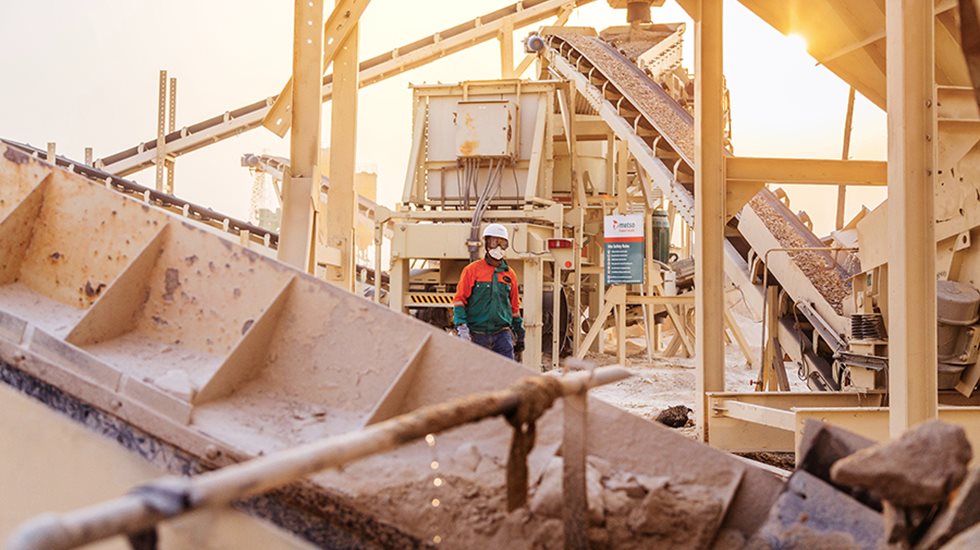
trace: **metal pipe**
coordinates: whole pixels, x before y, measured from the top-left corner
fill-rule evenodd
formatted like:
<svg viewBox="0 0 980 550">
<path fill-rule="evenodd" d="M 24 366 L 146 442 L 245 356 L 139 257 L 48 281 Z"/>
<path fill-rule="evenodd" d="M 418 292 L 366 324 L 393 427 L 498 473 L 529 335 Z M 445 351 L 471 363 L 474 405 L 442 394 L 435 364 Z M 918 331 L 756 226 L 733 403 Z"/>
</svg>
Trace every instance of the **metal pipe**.
<svg viewBox="0 0 980 550">
<path fill-rule="evenodd" d="M 72 548 L 124 533 L 133 533 L 153 527 L 162 520 L 179 516 L 201 508 L 222 506 L 241 498 L 263 493 L 326 469 L 339 467 L 359 459 L 384 452 L 435 433 L 513 411 L 528 394 L 522 382 L 553 377 L 531 376 L 506 389 L 475 394 L 443 403 L 424 407 L 370 426 L 362 430 L 328 438 L 189 478 L 165 477 L 140 487 L 138 491 L 113 500 L 63 514 L 42 514 L 20 525 L 6 542 L 8 550 L 58 550 Z M 581 393 L 591 388 L 622 380 L 632 375 L 625 368 L 615 365 L 558 376 L 562 397 Z"/>
<path fill-rule="evenodd" d="M 760 364 L 762 369 L 766 369 L 765 361 L 765 357 L 768 339 L 766 327 L 766 321 L 768 298 L 768 294 L 766 290 L 768 287 L 768 258 L 770 253 L 775 252 L 797 252 L 820 251 L 836 252 L 839 251 L 857 251 L 857 248 L 849 247 L 782 247 L 768 249 L 763 256 L 763 292 L 762 324 L 761 335 L 761 349 Z"/>
</svg>

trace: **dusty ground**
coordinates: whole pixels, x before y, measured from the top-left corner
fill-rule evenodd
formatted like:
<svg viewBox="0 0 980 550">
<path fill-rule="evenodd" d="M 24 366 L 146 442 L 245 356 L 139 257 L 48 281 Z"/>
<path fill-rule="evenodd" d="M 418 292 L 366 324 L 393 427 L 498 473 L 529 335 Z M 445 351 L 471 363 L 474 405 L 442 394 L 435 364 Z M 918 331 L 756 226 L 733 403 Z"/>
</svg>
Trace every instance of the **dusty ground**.
<svg viewBox="0 0 980 550">
<path fill-rule="evenodd" d="M 694 403 L 696 358 L 656 356 L 648 362 L 645 351 L 628 356 L 627 366 L 636 376 L 620 382 L 591 390 L 592 395 L 642 417 L 654 420 L 661 411 L 674 405 L 685 405 L 693 408 Z M 758 370 L 750 366 L 738 346 L 733 343 L 726 346 L 726 390 L 733 392 L 748 392 L 754 390 L 754 382 L 758 376 Z M 746 311 L 736 315 L 737 321 L 750 345 L 752 356 L 758 359 L 760 352 L 760 334 L 761 324 L 748 317 Z M 787 374 L 793 391 L 805 391 L 805 384 L 800 381 L 792 364 L 787 363 Z M 590 354 L 588 359 L 600 366 L 617 362 L 614 354 Z M 694 437 L 695 431 L 693 425 L 679 430 Z M 668 333 L 664 338 L 665 344 L 669 337 Z"/>
</svg>

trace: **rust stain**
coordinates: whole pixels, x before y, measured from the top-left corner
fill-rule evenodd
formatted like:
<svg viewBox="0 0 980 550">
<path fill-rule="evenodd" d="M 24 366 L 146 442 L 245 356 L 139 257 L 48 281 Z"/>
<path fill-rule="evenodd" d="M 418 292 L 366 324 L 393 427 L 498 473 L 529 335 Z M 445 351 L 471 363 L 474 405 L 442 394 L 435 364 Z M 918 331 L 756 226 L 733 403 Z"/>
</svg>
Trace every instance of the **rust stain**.
<svg viewBox="0 0 980 550">
<path fill-rule="evenodd" d="M 97 286 L 93 287 L 91 281 L 87 281 L 84 287 L 84 294 L 90 298 L 98 297 L 104 289 L 108 286 L 104 283 L 99 283 Z"/>
<path fill-rule="evenodd" d="M 25 164 L 30 161 L 30 156 L 23 152 L 8 146 L 4 154 L 4 158 L 19 165 L 21 164 Z"/>
<path fill-rule="evenodd" d="M 469 140 L 464 142 L 460 145 L 459 152 L 463 156 L 468 156 L 472 154 L 479 146 L 479 142 L 475 140 Z"/>
<path fill-rule="evenodd" d="M 180 287 L 179 272 L 176 268 L 168 268 L 165 273 L 165 292 L 163 296 L 163 299 L 168 302 L 173 302 L 173 294 L 176 289 Z"/>
</svg>

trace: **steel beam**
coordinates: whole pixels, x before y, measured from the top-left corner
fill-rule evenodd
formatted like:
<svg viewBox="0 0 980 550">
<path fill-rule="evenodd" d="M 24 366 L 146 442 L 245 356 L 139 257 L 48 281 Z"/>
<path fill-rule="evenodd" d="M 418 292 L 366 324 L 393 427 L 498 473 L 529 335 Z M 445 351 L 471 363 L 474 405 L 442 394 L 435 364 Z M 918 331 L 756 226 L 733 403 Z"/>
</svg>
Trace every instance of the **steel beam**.
<svg viewBox="0 0 980 550">
<path fill-rule="evenodd" d="M 166 151 L 164 146 L 165 140 L 166 118 L 167 88 L 167 70 L 159 70 L 158 95 L 158 110 L 157 131 L 155 161 L 155 189 L 160 192 L 164 192 L 164 183 Z"/>
<path fill-rule="evenodd" d="M 934 5 L 932 0 L 887 0 L 887 67 L 889 155 L 888 211 L 889 269 L 888 300 L 890 432 L 894 438 L 910 427 L 937 416 L 937 368 L 934 186 L 932 169 L 936 161 L 935 141 L 936 136 L 933 44 L 933 17 Z"/>
<path fill-rule="evenodd" d="M 542 370 L 542 349 L 543 317 L 542 298 L 544 291 L 544 276 L 545 261 L 538 257 L 524 259 L 524 284 L 523 302 L 524 310 L 524 320 L 526 332 L 526 348 L 523 354 L 523 364 L 536 371 Z"/>
<path fill-rule="evenodd" d="M 361 87 L 370 85 L 495 38 L 505 21 L 512 21 L 515 28 L 521 28 L 557 14 L 564 8 L 581 6 L 594 0 L 526 0 L 489 13 L 361 62 L 359 79 Z M 176 156 L 188 153 L 261 126 L 277 96 L 271 96 L 239 108 L 230 110 L 167 135 L 165 140 L 166 154 Z M 97 167 L 113 174 L 123 176 L 138 172 L 152 165 L 156 156 L 154 139 L 97 160 Z M 332 99 L 332 75 L 326 75 L 322 82 L 322 102 Z"/>
<path fill-rule="evenodd" d="M 695 157 L 695 204 L 694 231 L 696 235 L 694 255 L 695 259 L 696 377 L 696 423 L 701 440 L 707 442 L 709 438 L 707 426 L 708 414 L 707 392 L 725 391 L 724 293 L 725 175 L 723 93 L 723 0 L 700 0 L 695 27 Z"/>
<path fill-rule="evenodd" d="M 169 93 L 167 130 L 170 134 L 175 130 L 176 120 L 177 80 L 174 76 L 169 79 Z M 166 192 L 171 195 L 174 194 L 175 171 L 175 162 L 172 158 L 165 161 L 166 167 Z"/>
<path fill-rule="evenodd" d="M 322 43 L 323 0 L 295 0 L 294 23 L 292 107 L 291 114 L 292 118 L 290 152 L 290 165 L 284 176 L 282 215 L 278 259 L 304 271 L 309 271 L 311 262 L 311 238 L 313 226 L 314 184 L 318 186 L 320 181 L 318 161 L 320 146 L 321 114 L 320 89 L 323 51 Z"/>
<path fill-rule="evenodd" d="M 325 219 L 320 219 L 320 232 L 327 247 L 339 251 L 339 265 L 326 265 L 326 277 L 328 281 L 350 291 L 354 290 L 355 245 L 354 232 L 357 205 L 354 181 L 356 170 L 356 154 L 358 94 L 359 85 L 358 62 L 359 38 L 358 25 L 355 23 L 337 50 L 333 60 L 334 74 L 334 87 L 332 104 L 329 174 L 330 182 Z M 348 0 L 338 0 L 334 11 L 343 9 Z"/>
<path fill-rule="evenodd" d="M 887 186 L 887 163 L 880 161 L 839 160 L 825 159 L 795 159 L 773 158 L 728 157 L 726 167 L 726 176 L 729 181 L 741 181 L 789 184 L 857 185 L 876 186 Z"/>
<path fill-rule="evenodd" d="M 356 41 L 357 22 L 371 0 L 337 0 L 335 6 L 325 24 L 323 25 L 321 74 L 325 73 L 327 68 L 334 60 L 337 55 L 347 47 L 349 37 L 354 36 Z M 289 130 L 290 120 L 289 114 L 292 108 L 292 89 L 294 82 L 292 77 L 286 84 L 262 122 L 263 126 L 281 137 Z"/>
<path fill-rule="evenodd" d="M 514 60 L 514 26 L 512 21 L 509 20 L 504 23 L 498 36 L 501 70 L 501 79 L 507 79 L 516 78 Z"/>
<path fill-rule="evenodd" d="M 842 150 L 842 160 L 847 161 L 849 156 L 852 126 L 856 92 L 855 87 L 849 87 L 848 101 L 845 119 L 845 121 Z M 838 185 L 838 191 L 835 221 L 835 229 L 840 230 L 844 225 L 844 218 L 846 202 L 846 185 Z"/>
</svg>

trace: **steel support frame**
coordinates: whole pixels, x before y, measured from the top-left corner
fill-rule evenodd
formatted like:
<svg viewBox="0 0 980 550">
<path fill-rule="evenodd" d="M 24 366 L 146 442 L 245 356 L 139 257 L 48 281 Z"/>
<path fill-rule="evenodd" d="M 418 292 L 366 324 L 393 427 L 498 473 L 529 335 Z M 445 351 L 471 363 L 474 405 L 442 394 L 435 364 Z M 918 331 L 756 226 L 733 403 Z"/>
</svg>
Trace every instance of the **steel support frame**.
<svg viewBox="0 0 980 550">
<path fill-rule="evenodd" d="M 543 302 L 545 259 L 538 257 L 524 259 L 523 266 L 524 289 L 523 318 L 526 333 L 525 338 L 526 347 L 523 353 L 522 363 L 532 369 L 537 371 L 542 369 Z"/>
<path fill-rule="evenodd" d="M 912 426 L 937 416 L 937 379 L 935 231 L 933 167 L 936 161 L 936 134 L 934 72 L 934 2 L 930 0 L 888 0 L 886 13 L 888 137 L 888 197 L 889 283 L 888 287 L 889 377 L 889 429 L 892 437 L 896 437 Z"/>
<path fill-rule="evenodd" d="M 354 233 L 357 204 L 354 182 L 356 170 L 356 152 L 359 75 L 358 63 L 359 35 L 358 24 L 354 21 L 344 40 L 337 46 L 333 60 L 333 99 L 331 105 L 331 128 L 329 174 L 330 181 L 325 219 L 319 218 L 319 231 L 328 250 L 337 250 L 330 256 L 340 257 L 339 265 L 326 264 L 326 280 L 350 291 L 354 291 L 355 279 L 355 238 Z M 337 0 L 335 11 L 344 8 L 348 0 Z"/>
<path fill-rule="evenodd" d="M 754 452 L 759 451 L 798 452 L 806 421 L 825 422 L 877 441 L 886 441 L 890 438 L 889 423 L 889 408 L 882 405 L 885 396 L 883 392 L 866 393 L 850 392 L 755 392 L 751 393 L 712 393 L 708 395 L 712 421 L 713 445 L 732 452 Z M 962 403 L 938 405 L 937 418 L 963 427 L 969 440 L 974 444 L 980 443 L 980 408 L 973 399 Z M 945 395 L 945 403 L 956 396 Z"/>
<path fill-rule="evenodd" d="M 887 186 L 887 163 L 879 161 L 852 160 L 811 159 L 735 157 L 727 157 L 726 162 L 726 177 L 729 182 L 743 181 L 754 182 L 769 182 L 783 184 L 831 185 L 840 186 L 849 185 L 872 186 Z"/>
<path fill-rule="evenodd" d="M 723 71 L 723 0 L 700 0 L 695 25 L 695 106 L 695 204 L 694 231 L 697 237 L 694 243 L 695 270 L 696 368 L 696 422 L 700 439 L 707 443 L 710 439 L 707 423 L 709 415 L 707 393 L 725 390 L 724 284 L 725 187 L 724 124 L 723 102 L 724 94 Z"/>
<path fill-rule="evenodd" d="M 510 20 L 516 29 L 529 25 L 566 10 L 570 10 L 593 0 L 548 0 L 532 6 L 526 6 L 500 18 L 492 19 L 486 14 L 471 21 L 472 28 L 449 36 L 436 33 L 426 45 L 412 47 L 422 41 L 416 41 L 360 63 L 360 86 L 366 86 L 397 75 L 492 39 L 497 36 L 502 25 Z M 261 126 L 277 97 L 272 96 L 237 109 L 230 110 L 208 120 L 181 128 L 179 136 L 170 136 L 165 146 L 167 155 L 177 156 L 188 153 Z M 134 147 L 96 160 L 96 166 L 115 175 L 124 176 L 138 172 L 152 165 L 156 156 L 156 150 L 146 148 L 144 142 Z M 332 98 L 332 81 L 325 76 L 321 92 L 324 103 Z"/>
<path fill-rule="evenodd" d="M 319 193 L 313 188 L 320 183 L 319 164 L 321 117 L 320 88 L 323 61 L 322 34 L 324 0 L 296 0 L 294 13 L 293 76 L 291 118 L 290 168 L 286 170 L 283 185 L 283 204 L 278 259 L 301 270 L 309 272 L 311 267 L 311 239 L 313 227 L 314 199 Z"/>
<path fill-rule="evenodd" d="M 849 90 L 843 138 L 842 151 L 842 160 L 847 161 L 849 157 L 853 117 L 856 93 L 856 89 L 852 86 Z M 846 185 L 839 185 L 838 187 L 835 222 L 835 229 L 840 230 L 843 228 L 846 202 Z"/>
<path fill-rule="evenodd" d="M 165 188 L 165 164 L 166 159 L 165 140 L 167 92 L 167 70 L 159 70 L 158 93 L 158 109 L 155 163 L 155 189 L 159 192 L 163 192 Z"/>
<path fill-rule="evenodd" d="M 335 74 L 337 69 L 337 59 L 353 43 L 356 47 L 358 21 L 371 0 L 335 0 L 334 7 L 325 23 L 317 26 L 306 24 L 318 30 L 322 28 L 323 37 L 321 41 L 323 54 L 320 74 L 325 73 L 328 66 L 333 62 L 335 67 Z M 294 84 L 295 72 L 294 77 L 287 82 L 263 120 L 263 125 L 282 138 L 289 129 L 290 119 L 289 114 L 292 109 L 292 88 Z M 355 47 L 354 72 L 358 72 Z"/>
</svg>

